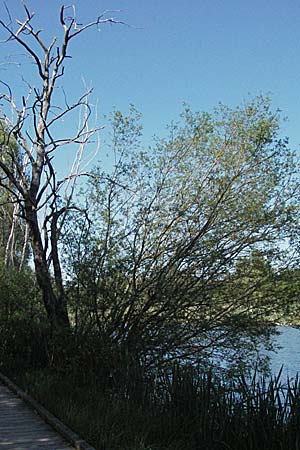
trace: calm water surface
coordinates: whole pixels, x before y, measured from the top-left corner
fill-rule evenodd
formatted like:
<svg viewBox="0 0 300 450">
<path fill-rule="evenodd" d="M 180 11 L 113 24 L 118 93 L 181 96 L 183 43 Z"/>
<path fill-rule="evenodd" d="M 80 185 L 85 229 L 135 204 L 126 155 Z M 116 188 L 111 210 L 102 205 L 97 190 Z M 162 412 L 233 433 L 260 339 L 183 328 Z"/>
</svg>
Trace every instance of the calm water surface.
<svg viewBox="0 0 300 450">
<path fill-rule="evenodd" d="M 270 353 L 271 361 L 271 371 L 276 374 L 280 369 L 282 365 L 284 365 L 283 374 L 284 379 L 287 376 L 294 378 L 298 372 L 300 373 L 300 329 L 292 327 L 288 327 L 279 326 L 277 331 L 281 331 L 279 335 L 275 337 L 275 343 L 281 347 L 276 353 L 272 352 Z"/>
</svg>

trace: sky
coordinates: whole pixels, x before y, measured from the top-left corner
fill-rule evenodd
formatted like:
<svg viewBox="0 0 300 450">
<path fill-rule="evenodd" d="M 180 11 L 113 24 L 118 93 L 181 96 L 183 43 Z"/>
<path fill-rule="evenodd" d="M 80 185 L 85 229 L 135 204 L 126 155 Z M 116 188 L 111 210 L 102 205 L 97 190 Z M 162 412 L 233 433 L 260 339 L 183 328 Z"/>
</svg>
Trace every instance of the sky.
<svg viewBox="0 0 300 450">
<path fill-rule="evenodd" d="M 300 2 L 296 0 L 225 0 L 74 0 L 78 22 L 88 22 L 107 9 L 115 11 L 107 14 L 123 21 L 128 25 L 104 25 L 99 32 L 92 29 L 74 40 L 70 48 L 72 59 L 67 61 L 64 82 L 65 89 L 70 98 L 84 90 L 84 83 L 94 88 L 91 102 L 97 105 L 101 125 L 106 124 L 102 116 L 111 112 L 115 108 L 127 113 L 130 103 L 134 104 L 143 115 L 144 139 L 147 144 L 153 135 L 163 135 L 167 124 L 179 117 L 183 102 L 189 103 L 192 109 L 198 111 L 209 111 L 220 102 L 233 107 L 253 96 L 266 93 L 271 96 L 274 109 L 279 108 L 288 119 L 282 126 L 282 134 L 290 137 L 291 148 L 298 149 L 300 142 Z M 43 31 L 46 40 L 60 32 L 58 17 L 62 0 L 27 0 L 27 7 L 36 13 L 35 22 Z M 18 57 L 8 45 L 2 44 L 0 48 L 0 77 L 10 81 L 19 97 L 24 87 L 17 79 L 23 69 L 5 63 Z M 6 0 L 12 18 L 24 16 L 19 0 Z M 7 13 L 2 2 L 0 8 L 1 19 L 7 20 Z"/>
</svg>

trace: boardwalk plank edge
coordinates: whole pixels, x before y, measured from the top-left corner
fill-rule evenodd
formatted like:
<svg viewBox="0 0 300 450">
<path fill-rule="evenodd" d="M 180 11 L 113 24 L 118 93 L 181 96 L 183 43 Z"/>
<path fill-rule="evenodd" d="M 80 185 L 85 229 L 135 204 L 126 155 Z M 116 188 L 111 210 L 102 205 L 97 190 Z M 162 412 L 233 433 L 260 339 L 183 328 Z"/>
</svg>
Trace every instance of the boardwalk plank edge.
<svg viewBox="0 0 300 450">
<path fill-rule="evenodd" d="M 0 381 L 20 398 L 29 406 L 39 414 L 44 420 L 46 422 L 69 442 L 77 450 L 97 450 L 91 446 L 77 434 L 73 431 L 46 409 L 35 400 L 28 394 L 21 389 L 6 376 L 0 372 Z"/>
</svg>

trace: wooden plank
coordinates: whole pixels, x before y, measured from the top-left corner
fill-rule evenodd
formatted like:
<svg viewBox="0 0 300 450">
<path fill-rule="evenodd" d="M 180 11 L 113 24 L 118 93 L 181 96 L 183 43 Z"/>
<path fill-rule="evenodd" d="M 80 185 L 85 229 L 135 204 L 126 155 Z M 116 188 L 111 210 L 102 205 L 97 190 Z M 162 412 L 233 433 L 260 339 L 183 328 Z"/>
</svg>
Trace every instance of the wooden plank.
<svg viewBox="0 0 300 450">
<path fill-rule="evenodd" d="M 69 450 L 73 448 L 71 445 L 47 424 L 32 410 L 20 399 L 13 394 L 8 388 L 0 383 L 0 450 L 57 450 Z"/>
<path fill-rule="evenodd" d="M 68 427 L 42 406 L 35 401 L 31 396 L 27 394 L 23 391 L 3 374 L 0 371 L 0 382 L 4 385 L 20 399 L 25 402 L 25 404 L 29 406 L 31 410 L 36 412 L 42 420 L 51 426 L 58 434 L 64 438 L 73 445 L 72 449 L 73 448 L 77 450 L 97 450 L 91 446 L 76 433 Z"/>
</svg>

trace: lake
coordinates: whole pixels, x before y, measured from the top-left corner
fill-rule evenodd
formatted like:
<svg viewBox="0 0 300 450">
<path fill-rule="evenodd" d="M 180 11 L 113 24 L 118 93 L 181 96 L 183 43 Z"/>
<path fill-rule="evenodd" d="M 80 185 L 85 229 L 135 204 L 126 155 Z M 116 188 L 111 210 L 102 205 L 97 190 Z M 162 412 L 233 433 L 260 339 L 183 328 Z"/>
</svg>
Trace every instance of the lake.
<svg viewBox="0 0 300 450">
<path fill-rule="evenodd" d="M 292 327 L 286 326 L 279 326 L 277 330 L 281 333 L 274 338 L 275 343 L 281 347 L 276 353 L 272 352 L 269 353 L 271 360 L 271 372 L 277 375 L 282 365 L 284 365 L 283 374 L 283 380 L 288 376 L 294 378 L 298 372 L 300 373 L 300 329 Z"/>
</svg>

